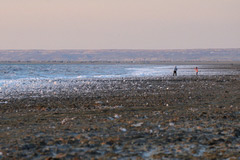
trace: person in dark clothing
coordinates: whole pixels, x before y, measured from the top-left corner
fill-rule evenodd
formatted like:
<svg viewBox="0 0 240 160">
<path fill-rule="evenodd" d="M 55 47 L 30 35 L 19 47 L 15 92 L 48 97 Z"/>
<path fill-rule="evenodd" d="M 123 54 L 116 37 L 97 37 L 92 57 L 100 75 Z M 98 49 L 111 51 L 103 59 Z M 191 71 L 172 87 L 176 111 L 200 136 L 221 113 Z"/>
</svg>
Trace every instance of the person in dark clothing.
<svg viewBox="0 0 240 160">
<path fill-rule="evenodd" d="M 173 72 L 173 76 L 177 76 L 177 70 L 178 70 L 176 65 Z"/>
</svg>

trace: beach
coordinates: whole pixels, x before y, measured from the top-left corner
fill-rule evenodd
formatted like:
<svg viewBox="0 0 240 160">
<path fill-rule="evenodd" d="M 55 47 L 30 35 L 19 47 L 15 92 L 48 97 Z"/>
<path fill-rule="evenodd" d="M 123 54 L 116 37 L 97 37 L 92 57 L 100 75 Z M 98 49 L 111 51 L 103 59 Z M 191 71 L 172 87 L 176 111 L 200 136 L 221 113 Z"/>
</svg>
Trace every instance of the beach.
<svg viewBox="0 0 240 160">
<path fill-rule="evenodd" d="M 84 81 L 85 88 L 84 92 L 78 92 L 80 89 L 76 79 L 76 85 L 72 85 L 66 90 L 51 91 L 47 96 L 42 96 L 37 93 L 32 94 L 28 93 L 22 95 L 18 95 L 7 99 L 2 98 L 0 106 L 0 159 L 230 159 L 240 159 L 240 75 L 201 75 L 201 71 L 199 76 L 189 75 L 191 76 L 141 77 L 132 77 L 109 79 L 96 79 L 92 82 Z M 225 65 L 228 69 L 232 67 L 236 70 L 240 71 L 240 65 Z"/>
</svg>

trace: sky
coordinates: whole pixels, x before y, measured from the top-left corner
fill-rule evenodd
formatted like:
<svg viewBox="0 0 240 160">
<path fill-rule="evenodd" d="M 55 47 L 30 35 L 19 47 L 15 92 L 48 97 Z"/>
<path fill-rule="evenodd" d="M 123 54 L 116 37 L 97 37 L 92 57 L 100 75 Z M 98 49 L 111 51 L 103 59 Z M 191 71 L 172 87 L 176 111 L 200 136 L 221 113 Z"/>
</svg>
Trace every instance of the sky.
<svg viewBox="0 0 240 160">
<path fill-rule="evenodd" d="M 178 49 L 213 48 L 240 48 L 240 0 L 0 0 L 0 49 Z"/>
</svg>

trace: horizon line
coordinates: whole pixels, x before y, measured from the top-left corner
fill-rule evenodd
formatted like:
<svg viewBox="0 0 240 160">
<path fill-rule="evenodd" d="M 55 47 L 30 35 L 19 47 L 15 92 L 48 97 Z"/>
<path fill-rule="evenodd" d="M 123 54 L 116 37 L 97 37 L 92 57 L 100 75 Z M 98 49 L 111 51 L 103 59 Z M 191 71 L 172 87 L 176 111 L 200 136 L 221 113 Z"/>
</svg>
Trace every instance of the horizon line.
<svg viewBox="0 0 240 160">
<path fill-rule="evenodd" d="M 240 49 L 240 46 L 239 48 L 237 47 L 232 47 L 227 48 L 184 48 L 186 49 L 182 48 L 168 49 L 0 49 L 0 51 L 4 51 L 5 50 L 10 51 L 14 51 L 29 50 L 35 50 L 50 51 L 63 50 L 67 51 L 68 50 L 92 50 L 96 51 L 99 50 L 202 50 L 217 49 Z"/>
</svg>

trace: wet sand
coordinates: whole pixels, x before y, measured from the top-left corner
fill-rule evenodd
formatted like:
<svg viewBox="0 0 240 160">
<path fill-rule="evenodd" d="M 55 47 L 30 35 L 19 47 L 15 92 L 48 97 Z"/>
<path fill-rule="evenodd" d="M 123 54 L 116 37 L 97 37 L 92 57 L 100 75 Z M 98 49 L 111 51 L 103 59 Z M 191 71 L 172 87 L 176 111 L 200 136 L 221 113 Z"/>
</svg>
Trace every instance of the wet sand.
<svg viewBox="0 0 240 160">
<path fill-rule="evenodd" d="M 63 92 L 56 95 L 51 95 L 46 97 L 42 97 L 27 95 L 21 99 L 13 98 L 6 100 L 2 99 L 0 106 L 0 159 L 120 159 L 236 159 L 240 159 L 240 75 L 208 76 L 200 76 L 159 77 L 151 78 L 132 78 L 104 80 L 96 80 L 98 85 L 101 84 L 101 88 L 96 88 L 96 82 L 88 86 L 90 92 Z M 69 89 L 79 90 L 78 86 Z"/>
</svg>

